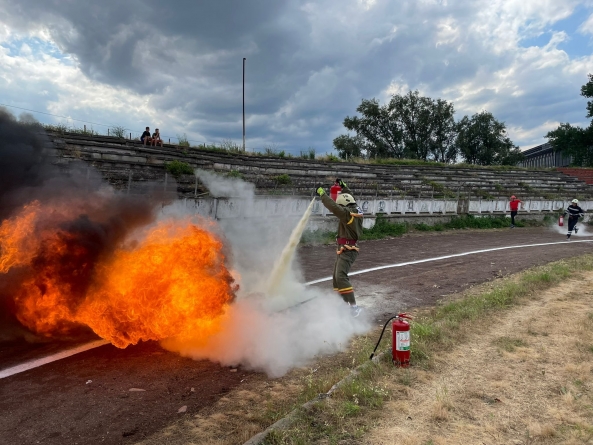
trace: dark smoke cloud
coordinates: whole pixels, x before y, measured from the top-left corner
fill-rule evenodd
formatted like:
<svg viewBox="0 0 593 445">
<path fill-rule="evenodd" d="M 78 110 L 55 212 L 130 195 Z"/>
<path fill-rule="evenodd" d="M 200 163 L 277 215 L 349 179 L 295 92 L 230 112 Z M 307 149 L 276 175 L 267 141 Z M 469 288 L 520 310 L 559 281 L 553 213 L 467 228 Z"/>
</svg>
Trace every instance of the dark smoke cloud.
<svg viewBox="0 0 593 445">
<path fill-rule="evenodd" d="M 34 124 L 17 122 L 13 115 L 0 107 L 0 219 L 5 219 L 16 208 L 22 205 L 27 193 L 32 193 L 37 190 L 47 181 L 53 177 L 57 176 L 57 168 L 50 163 L 46 149 L 48 140 L 39 127 Z"/>
<path fill-rule="evenodd" d="M 51 145 L 41 126 L 27 119 L 18 120 L 4 110 L 0 110 L 0 222 L 8 219 L 34 200 L 46 205 L 66 208 L 74 216 L 69 219 L 57 218 L 50 212 L 42 217 L 35 230 L 50 230 L 68 248 L 60 251 L 53 249 L 50 242 L 43 242 L 36 252 L 31 264 L 0 275 L 0 341 L 13 337 L 16 332 L 22 332 L 14 317 L 15 307 L 14 298 L 18 298 L 20 288 L 24 280 L 33 280 L 42 295 L 45 289 L 43 274 L 49 264 L 53 265 L 52 274 L 59 277 L 60 289 L 75 297 L 70 300 L 72 310 L 83 301 L 88 287 L 92 284 L 96 265 L 99 260 L 109 256 L 131 231 L 154 220 L 154 203 L 145 196 L 141 198 L 118 194 L 102 181 L 98 172 L 87 173 L 89 166 L 75 164 L 66 171 L 58 168 L 51 153 Z"/>
</svg>

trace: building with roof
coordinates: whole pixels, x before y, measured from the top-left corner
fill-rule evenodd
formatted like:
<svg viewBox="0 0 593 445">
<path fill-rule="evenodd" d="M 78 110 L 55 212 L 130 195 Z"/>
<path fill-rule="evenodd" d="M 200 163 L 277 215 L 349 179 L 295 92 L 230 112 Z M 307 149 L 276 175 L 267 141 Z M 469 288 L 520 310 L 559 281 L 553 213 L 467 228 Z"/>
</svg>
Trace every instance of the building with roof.
<svg viewBox="0 0 593 445">
<path fill-rule="evenodd" d="M 572 157 L 564 155 L 562 152 L 555 152 L 550 143 L 544 143 L 544 144 L 531 148 L 522 152 L 525 157 L 525 159 L 518 164 L 518 166 L 530 168 L 545 167 L 565 167 L 570 165 L 572 161 Z"/>
</svg>

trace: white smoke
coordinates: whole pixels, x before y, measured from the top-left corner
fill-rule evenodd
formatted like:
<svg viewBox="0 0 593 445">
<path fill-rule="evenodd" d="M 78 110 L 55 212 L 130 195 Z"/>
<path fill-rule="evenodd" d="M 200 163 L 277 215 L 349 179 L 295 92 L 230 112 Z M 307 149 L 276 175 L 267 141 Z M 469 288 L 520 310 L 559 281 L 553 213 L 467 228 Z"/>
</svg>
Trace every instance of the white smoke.
<svg viewBox="0 0 593 445">
<path fill-rule="evenodd" d="M 346 348 L 351 338 L 368 330 L 370 325 L 363 317 L 351 318 L 349 307 L 331 289 L 323 290 L 303 286 L 302 273 L 297 262 L 292 261 L 286 273 L 276 284 L 273 295 L 265 295 L 272 271 L 300 218 L 291 216 L 269 218 L 263 215 L 247 218 L 228 218 L 217 221 L 227 244 L 231 246 L 231 265 L 241 287 L 237 300 L 224 316 L 223 329 L 204 343 L 203 339 L 193 341 L 170 339 L 162 342 L 163 347 L 195 359 L 209 359 L 225 365 L 242 365 L 248 369 L 264 371 L 271 377 L 281 376 L 292 368 L 305 365 L 318 354 L 333 353 Z M 196 175 L 212 194 L 220 198 L 239 197 L 248 205 L 253 205 L 255 198 L 253 185 L 239 179 L 230 179 L 208 172 L 197 170 Z M 320 271 L 320 275 L 328 275 L 334 264 L 328 264 L 326 271 Z M 181 211 L 181 206 L 174 211 Z"/>
<path fill-rule="evenodd" d="M 171 339 L 162 342 L 163 347 L 194 359 L 208 359 L 229 366 L 241 365 L 248 369 L 263 371 L 271 377 L 280 377 L 293 368 L 306 365 L 315 355 L 333 353 L 346 348 L 352 335 L 364 333 L 369 327 L 363 319 L 351 317 L 349 308 L 335 295 L 324 293 L 312 294 L 313 300 L 283 311 L 270 312 L 259 299 L 244 299 L 231 306 L 223 321 L 223 329 L 208 340 L 206 344 L 179 341 Z"/>
<path fill-rule="evenodd" d="M 586 214 L 585 218 L 580 218 L 576 226 L 578 229 L 578 233 L 575 233 L 573 229 L 571 238 L 577 236 L 575 237 L 584 236 L 589 236 L 593 235 L 589 230 L 589 224 L 584 220 L 588 219 Z M 550 228 L 556 233 L 566 235 L 568 231 L 568 216 L 565 216 L 564 219 L 563 226 L 559 226 L 558 218 Z"/>
</svg>

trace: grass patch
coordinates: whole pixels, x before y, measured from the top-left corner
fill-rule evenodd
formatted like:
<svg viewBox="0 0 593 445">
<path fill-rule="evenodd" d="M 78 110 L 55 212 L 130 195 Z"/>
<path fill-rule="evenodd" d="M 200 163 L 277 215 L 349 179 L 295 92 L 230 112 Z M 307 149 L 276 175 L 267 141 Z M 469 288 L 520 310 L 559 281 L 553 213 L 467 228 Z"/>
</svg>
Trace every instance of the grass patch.
<svg viewBox="0 0 593 445">
<path fill-rule="evenodd" d="M 170 161 L 172 162 L 165 163 L 165 167 L 168 173 L 177 178 L 182 175 L 187 175 L 194 174 L 194 170 L 189 163 L 176 160 Z"/>
<path fill-rule="evenodd" d="M 184 133 L 183 135 L 179 134 L 177 135 L 178 143 L 179 146 L 190 147 L 190 144 L 186 134 Z"/>
<path fill-rule="evenodd" d="M 457 194 L 450 189 L 442 184 L 432 180 L 422 179 L 422 182 L 426 185 L 432 187 L 434 191 L 435 197 L 451 198 L 455 198 Z"/>
<path fill-rule="evenodd" d="M 478 217 L 471 215 L 465 215 L 461 216 L 453 216 L 449 222 L 430 225 L 423 223 L 416 224 L 391 222 L 389 219 L 382 217 L 377 217 L 375 224 L 372 228 L 368 229 L 364 228 L 361 240 L 371 240 L 382 239 L 401 236 L 412 231 L 427 232 L 433 231 L 438 232 L 449 230 L 472 229 L 487 229 L 506 228 L 510 227 L 510 219 L 503 216 L 489 216 Z M 329 244 L 334 243 L 338 232 L 330 231 L 316 231 L 312 232 L 305 232 L 301 239 L 301 244 Z M 555 218 L 547 214 L 542 221 L 530 220 L 516 220 L 516 227 L 533 227 L 546 226 L 555 220 Z"/>
<path fill-rule="evenodd" d="M 278 185 L 288 185 L 292 184 L 292 180 L 288 174 L 283 174 L 276 176 L 272 177 L 272 178 L 276 183 Z"/>
<path fill-rule="evenodd" d="M 458 300 L 446 302 L 434 308 L 427 310 L 413 322 L 411 328 L 413 368 L 404 370 L 391 366 L 390 357 L 378 363 L 367 361 L 357 368 L 358 374 L 352 376 L 328 398 L 316 402 L 308 409 L 299 409 L 288 429 L 273 431 L 263 443 L 271 445 L 322 443 L 332 444 L 345 443 L 359 443 L 360 439 L 372 424 L 373 415 L 382 407 L 385 401 L 396 395 L 390 393 L 379 384 L 387 374 L 406 385 L 412 384 L 415 367 L 428 367 L 432 357 L 451 349 L 468 339 L 467 329 L 501 314 L 524 299 L 529 298 L 579 272 L 593 270 L 593 255 L 586 255 L 540 266 L 497 282 L 488 290 L 466 295 Z M 447 389 L 443 388 L 437 395 L 439 411 L 433 414 L 439 418 L 446 416 L 450 406 Z M 502 349 L 512 352 L 518 347 L 526 346 L 524 341 L 510 337 L 502 337 L 495 342 Z M 372 349 L 372 342 L 366 342 L 358 346 L 368 347 L 368 354 Z"/>
<path fill-rule="evenodd" d="M 243 179 L 244 177 L 244 175 L 240 172 L 236 170 L 231 170 L 230 172 L 225 175 L 230 178 Z"/>
<path fill-rule="evenodd" d="M 375 224 L 372 228 L 368 229 L 363 229 L 363 235 L 361 240 L 381 239 L 389 237 L 396 237 L 400 236 L 409 231 L 409 225 L 405 223 L 393 223 L 386 219 L 385 218 L 377 217 Z"/>
<path fill-rule="evenodd" d="M 493 343 L 499 348 L 508 352 L 513 352 L 519 347 L 526 347 L 527 343 L 521 339 L 508 337 L 505 336 L 498 339 Z"/>
</svg>

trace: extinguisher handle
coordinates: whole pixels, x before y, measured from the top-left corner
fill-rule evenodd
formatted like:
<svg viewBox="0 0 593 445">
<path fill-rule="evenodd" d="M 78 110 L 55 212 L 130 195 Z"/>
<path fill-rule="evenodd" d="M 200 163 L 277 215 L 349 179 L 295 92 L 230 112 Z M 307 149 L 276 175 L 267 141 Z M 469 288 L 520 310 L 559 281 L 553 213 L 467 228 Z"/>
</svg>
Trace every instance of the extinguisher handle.
<svg viewBox="0 0 593 445">
<path fill-rule="evenodd" d="M 413 319 L 411 315 L 407 313 L 399 313 L 397 317 L 399 318 L 411 320 Z"/>
</svg>

